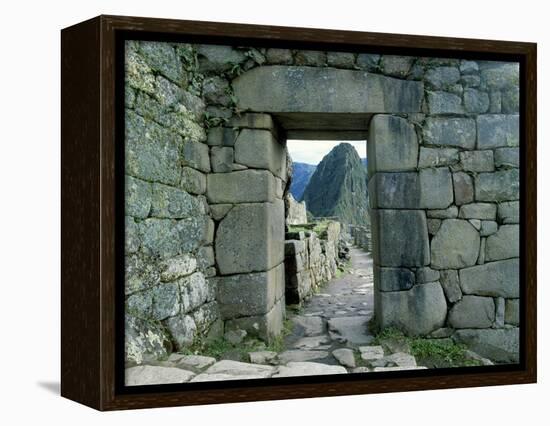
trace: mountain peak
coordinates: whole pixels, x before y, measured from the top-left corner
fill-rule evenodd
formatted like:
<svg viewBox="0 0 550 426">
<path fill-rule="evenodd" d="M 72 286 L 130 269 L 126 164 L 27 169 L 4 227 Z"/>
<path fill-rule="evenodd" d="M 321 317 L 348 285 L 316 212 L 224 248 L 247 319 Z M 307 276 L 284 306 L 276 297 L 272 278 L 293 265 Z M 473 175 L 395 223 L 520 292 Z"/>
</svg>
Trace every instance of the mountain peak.
<svg viewBox="0 0 550 426">
<path fill-rule="evenodd" d="M 348 143 L 340 143 L 327 154 L 319 164 L 311 177 L 303 195 L 307 209 L 317 217 L 330 216 L 338 216 L 342 222 L 356 224 L 365 224 L 369 222 L 367 200 L 367 173 L 363 162 L 354 147 Z"/>
</svg>

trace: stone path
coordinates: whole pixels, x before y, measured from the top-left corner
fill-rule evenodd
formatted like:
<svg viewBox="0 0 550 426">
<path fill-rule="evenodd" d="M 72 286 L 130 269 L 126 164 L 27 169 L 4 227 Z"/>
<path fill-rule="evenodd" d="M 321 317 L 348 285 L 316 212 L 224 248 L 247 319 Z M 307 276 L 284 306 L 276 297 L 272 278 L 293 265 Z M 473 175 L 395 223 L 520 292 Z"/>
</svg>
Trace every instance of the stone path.
<svg viewBox="0 0 550 426">
<path fill-rule="evenodd" d="M 246 379 L 331 374 L 359 373 L 424 368 L 417 365 L 414 357 L 408 353 L 400 352 L 393 353 L 386 348 L 370 344 L 374 338 L 367 327 L 373 315 L 373 272 L 371 254 L 351 246 L 351 270 L 339 278 L 334 278 L 322 288 L 322 292 L 314 295 L 304 303 L 301 309 L 289 318 L 293 325 L 292 331 L 284 340 L 285 350 L 279 353 L 264 350 L 249 353 L 249 362 L 245 362 L 194 355 L 172 354 L 168 360 L 148 365 L 126 368 L 126 381 L 128 385 Z"/>
<path fill-rule="evenodd" d="M 285 346 L 289 349 L 278 356 L 286 360 L 288 352 L 293 354 L 293 360 L 305 361 L 314 359 L 318 362 L 331 365 L 341 364 L 331 353 L 340 348 L 357 348 L 361 345 L 368 345 L 373 338 L 368 329 L 368 323 L 373 315 L 373 282 L 372 259 L 370 254 L 356 247 L 350 247 L 351 270 L 342 277 L 333 279 L 322 288 L 322 292 L 312 296 L 304 305 L 298 314 L 290 318 L 294 325 L 292 332 L 285 340 Z M 299 359 L 301 352 L 304 359 Z"/>
</svg>

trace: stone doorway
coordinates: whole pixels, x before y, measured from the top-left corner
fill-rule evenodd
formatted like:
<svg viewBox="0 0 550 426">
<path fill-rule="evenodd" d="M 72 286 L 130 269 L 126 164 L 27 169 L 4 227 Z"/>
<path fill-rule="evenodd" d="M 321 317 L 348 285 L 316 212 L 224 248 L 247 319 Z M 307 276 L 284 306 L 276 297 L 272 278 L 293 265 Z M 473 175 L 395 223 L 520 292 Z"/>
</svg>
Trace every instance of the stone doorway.
<svg viewBox="0 0 550 426">
<path fill-rule="evenodd" d="M 387 226 L 386 211 L 378 212 L 379 208 L 396 208 L 385 204 L 387 195 L 380 190 L 390 186 L 392 182 L 381 182 L 376 173 L 416 171 L 419 147 L 414 124 L 406 117 L 420 112 L 424 88 L 420 82 L 399 80 L 355 71 L 322 68 L 269 66 L 251 70 L 233 81 L 233 88 L 240 108 L 249 112 L 239 119 L 242 128 L 248 128 L 249 140 L 259 140 L 259 136 L 251 136 L 249 131 L 270 130 L 272 137 L 271 143 L 253 146 L 256 154 L 263 149 L 266 156 L 265 164 L 279 170 L 287 159 L 274 160 L 273 156 L 283 156 L 286 139 L 296 138 L 313 140 L 318 139 L 368 140 L 369 176 L 369 191 L 375 193 L 370 200 L 375 227 Z M 420 247 L 420 254 L 406 254 L 410 250 L 417 250 L 413 243 L 401 247 L 397 244 L 390 248 L 380 247 L 381 231 L 373 228 L 371 241 L 374 260 L 376 321 L 383 327 L 395 323 L 395 318 L 388 320 L 388 316 L 384 316 L 386 299 L 381 295 L 382 291 L 402 291 L 385 284 L 393 279 L 384 266 L 390 251 L 396 258 L 392 264 L 393 268 L 416 266 L 425 266 L 425 246 Z M 389 232 L 387 237 L 397 239 L 412 231 L 411 242 L 427 240 L 426 222 L 415 221 L 416 211 L 397 211 L 393 216 L 391 211 L 392 228 L 403 233 Z M 266 317 L 263 328 L 268 331 L 264 338 L 276 333 L 282 326 L 282 322 Z M 236 159 L 245 145 L 239 142 L 240 135 L 235 141 Z M 395 191 L 389 191 L 389 196 L 394 197 L 396 192 L 407 192 L 407 186 L 401 186 Z M 421 256 L 420 262 L 406 257 Z M 271 244 L 277 245 L 276 237 L 271 236 Z M 281 176 L 282 184 L 286 185 L 286 176 Z M 252 144 L 247 144 L 246 149 L 252 148 Z M 444 296 L 441 290 L 437 296 Z"/>
</svg>

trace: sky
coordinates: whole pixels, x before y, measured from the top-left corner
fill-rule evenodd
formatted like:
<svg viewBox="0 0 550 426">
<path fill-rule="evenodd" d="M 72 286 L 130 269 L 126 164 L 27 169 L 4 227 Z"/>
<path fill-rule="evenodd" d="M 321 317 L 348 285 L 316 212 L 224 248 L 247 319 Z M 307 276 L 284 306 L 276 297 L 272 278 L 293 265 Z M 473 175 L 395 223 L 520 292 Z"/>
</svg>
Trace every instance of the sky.
<svg viewBox="0 0 550 426">
<path fill-rule="evenodd" d="M 354 146 L 358 153 L 360 158 L 366 158 L 366 141 L 325 141 L 303 140 L 287 140 L 287 146 L 291 157 L 294 162 L 300 162 L 315 165 L 317 165 L 330 150 L 337 145 L 343 142 L 349 143 Z"/>
</svg>

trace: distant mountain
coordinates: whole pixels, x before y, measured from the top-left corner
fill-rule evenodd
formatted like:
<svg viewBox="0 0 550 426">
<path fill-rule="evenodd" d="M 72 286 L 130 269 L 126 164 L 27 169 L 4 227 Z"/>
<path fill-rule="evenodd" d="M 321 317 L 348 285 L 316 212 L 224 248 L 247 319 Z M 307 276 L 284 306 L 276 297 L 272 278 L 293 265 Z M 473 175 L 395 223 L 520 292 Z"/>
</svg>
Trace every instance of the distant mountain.
<svg viewBox="0 0 550 426">
<path fill-rule="evenodd" d="M 305 189 L 308 184 L 311 177 L 318 166 L 305 163 L 297 162 L 293 162 L 293 171 L 291 184 L 290 191 L 296 200 L 301 201 Z M 361 161 L 367 168 L 367 159 L 362 157 Z"/>
<path fill-rule="evenodd" d="M 299 201 L 301 200 L 304 191 L 311 177 L 315 171 L 316 167 L 315 165 L 305 164 L 307 163 L 293 162 L 293 170 L 290 191 L 295 199 Z"/>
<path fill-rule="evenodd" d="M 338 216 L 343 222 L 361 225 L 369 222 L 368 211 L 367 180 L 366 161 L 361 159 L 351 144 L 347 143 L 341 143 L 335 147 L 324 157 L 315 170 L 303 194 L 303 199 L 306 203 L 307 210 L 317 217 Z"/>
</svg>

